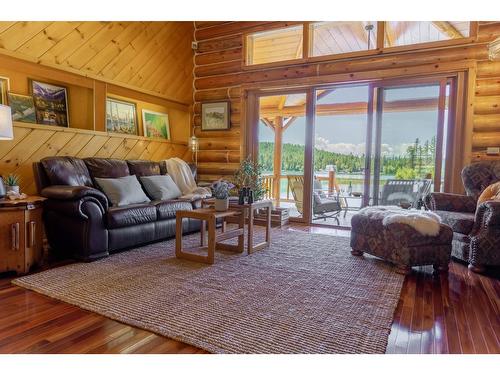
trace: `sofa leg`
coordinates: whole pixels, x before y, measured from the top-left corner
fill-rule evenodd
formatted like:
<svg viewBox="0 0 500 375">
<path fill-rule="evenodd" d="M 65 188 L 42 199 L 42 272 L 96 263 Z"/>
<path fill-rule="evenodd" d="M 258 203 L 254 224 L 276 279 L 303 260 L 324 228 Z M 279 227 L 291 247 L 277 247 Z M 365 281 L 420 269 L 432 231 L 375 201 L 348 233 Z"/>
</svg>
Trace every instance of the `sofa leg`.
<svg viewBox="0 0 500 375">
<path fill-rule="evenodd" d="M 468 267 L 469 270 L 475 273 L 484 273 L 486 269 L 484 266 L 469 264 Z"/>
<path fill-rule="evenodd" d="M 357 250 L 352 249 L 351 252 L 352 255 L 355 256 L 363 256 L 363 251 Z"/>
<path fill-rule="evenodd" d="M 400 274 L 407 275 L 408 275 L 411 273 L 412 269 L 412 267 L 405 265 L 396 265 L 396 272 Z"/>
<path fill-rule="evenodd" d="M 448 268 L 448 264 L 445 265 L 435 264 L 434 263 L 433 267 L 435 271 L 435 272 L 440 273 L 444 273 L 448 272 L 449 266 Z"/>
</svg>

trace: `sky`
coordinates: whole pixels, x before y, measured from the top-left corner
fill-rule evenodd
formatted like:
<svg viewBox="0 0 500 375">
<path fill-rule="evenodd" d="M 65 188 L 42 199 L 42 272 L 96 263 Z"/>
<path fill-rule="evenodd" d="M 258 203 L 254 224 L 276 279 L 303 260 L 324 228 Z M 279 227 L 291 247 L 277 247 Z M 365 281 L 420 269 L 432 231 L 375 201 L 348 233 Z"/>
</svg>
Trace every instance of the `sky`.
<svg viewBox="0 0 500 375">
<path fill-rule="evenodd" d="M 400 155 L 404 154 L 408 146 L 414 143 L 416 137 L 423 143 L 436 135 L 437 123 L 437 109 L 426 111 L 398 112 L 384 112 L 382 119 L 382 152 L 387 155 Z M 315 122 L 315 147 L 323 150 L 335 152 L 360 155 L 365 153 L 365 145 L 367 121 L 367 115 L 357 115 L 317 116 Z M 364 86 L 338 88 L 331 94 L 319 100 L 318 104 L 355 102 L 368 100 L 368 87 Z M 437 97 L 439 88 L 435 87 L 400 88 L 386 90 L 385 101 Z M 305 117 L 298 118 L 285 132 L 283 138 L 283 143 L 299 144 L 304 145 L 305 135 Z M 259 129 L 259 140 L 273 142 L 275 134 L 269 129 L 262 125 Z"/>
</svg>

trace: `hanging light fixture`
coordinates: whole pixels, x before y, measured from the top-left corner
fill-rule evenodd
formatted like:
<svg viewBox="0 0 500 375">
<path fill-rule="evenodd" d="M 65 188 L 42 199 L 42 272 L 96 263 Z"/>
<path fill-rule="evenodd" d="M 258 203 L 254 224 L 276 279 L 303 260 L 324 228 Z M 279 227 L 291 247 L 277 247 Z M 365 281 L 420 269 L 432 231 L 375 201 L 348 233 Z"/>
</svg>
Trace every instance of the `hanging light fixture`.
<svg viewBox="0 0 500 375">
<path fill-rule="evenodd" d="M 489 55 L 489 60 L 493 61 L 497 60 L 496 61 L 500 60 L 500 37 L 489 43 L 488 47 Z"/>
<path fill-rule="evenodd" d="M 199 145 L 199 141 L 197 137 L 193 134 L 193 135 L 189 140 L 189 145 L 191 149 L 193 158 L 193 160 L 197 165 L 197 157 Z"/>
<path fill-rule="evenodd" d="M 371 35 L 374 28 L 374 26 L 373 24 L 369 24 L 365 26 L 365 30 L 368 32 L 367 41 L 368 47 L 367 49 L 369 50 L 371 46 Z"/>
</svg>

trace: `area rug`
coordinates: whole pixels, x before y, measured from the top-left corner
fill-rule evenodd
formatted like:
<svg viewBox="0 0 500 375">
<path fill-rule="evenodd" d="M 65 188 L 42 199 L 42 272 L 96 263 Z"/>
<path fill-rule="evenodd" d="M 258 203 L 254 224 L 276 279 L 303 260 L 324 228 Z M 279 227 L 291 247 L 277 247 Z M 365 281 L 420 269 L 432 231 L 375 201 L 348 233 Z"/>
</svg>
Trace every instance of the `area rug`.
<svg viewBox="0 0 500 375">
<path fill-rule="evenodd" d="M 348 238 L 306 233 L 288 230 L 274 230 L 271 248 L 248 255 L 217 252 L 214 266 L 174 258 L 174 240 L 154 244 L 117 254 L 92 263 L 76 263 L 16 279 L 13 283 L 130 325 L 138 327 L 187 343 L 214 353 L 384 353 L 404 277 L 394 272 L 392 267 L 372 257 L 351 257 Z M 199 242 L 199 236 L 192 235 L 186 241 Z"/>
</svg>

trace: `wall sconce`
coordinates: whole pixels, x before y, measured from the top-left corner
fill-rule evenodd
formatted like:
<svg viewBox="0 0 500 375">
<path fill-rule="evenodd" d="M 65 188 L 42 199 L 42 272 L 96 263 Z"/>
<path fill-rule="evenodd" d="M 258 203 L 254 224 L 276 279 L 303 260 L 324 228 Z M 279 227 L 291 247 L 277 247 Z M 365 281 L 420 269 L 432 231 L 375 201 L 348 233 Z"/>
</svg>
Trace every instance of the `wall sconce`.
<svg viewBox="0 0 500 375">
<path fill-rule="evenodd" d="M 489 60 L 493 61 L 497 60 L 496 61 L 500 60 L 500 37 L 497 38 L 488 45 L 489 56 Z"/>
<path fill-rule="evenodd" d="M 12 140 L 13 138 L 13 128 L 11 108 L 9 106 L 1 105 L 0 103 L 0 140 Z"/>
<path fill-rule="evenodd" d="M 194 135 L 189 139 L 189 145 L 191 149 L 192 153 L 193 160 L 197 166 L 197 157 L 199 146 L 199 142 L 198 138 Z"/>
</svg>

